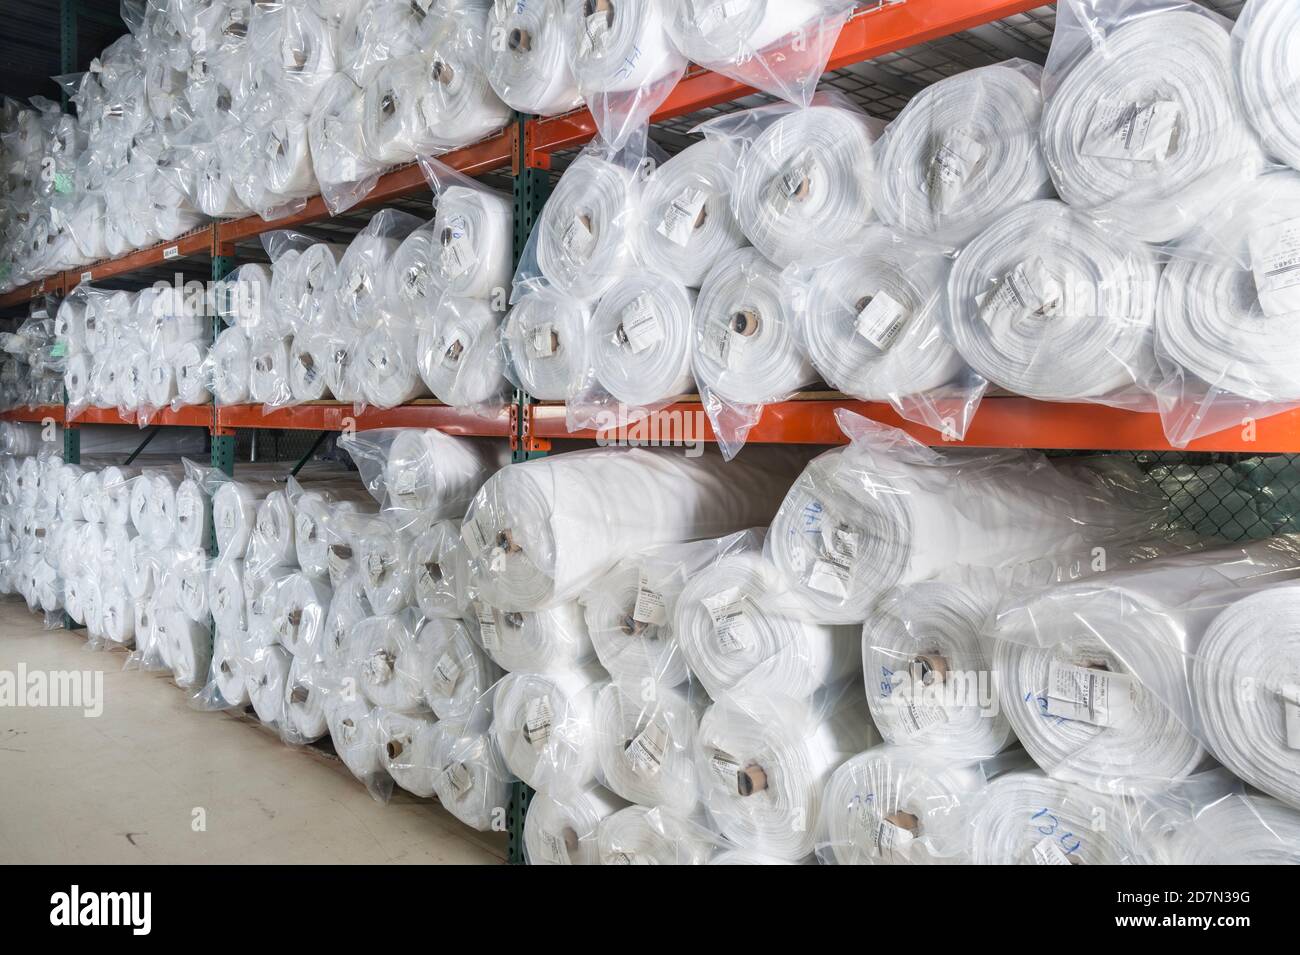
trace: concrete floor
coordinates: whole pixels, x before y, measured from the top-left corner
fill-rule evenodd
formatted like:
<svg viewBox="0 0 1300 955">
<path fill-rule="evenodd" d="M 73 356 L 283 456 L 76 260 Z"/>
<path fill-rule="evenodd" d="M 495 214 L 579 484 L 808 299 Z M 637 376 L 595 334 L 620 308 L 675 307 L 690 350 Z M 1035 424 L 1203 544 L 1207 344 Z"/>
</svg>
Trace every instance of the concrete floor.
<svg viewBox="0 0 1300 955">
<path fill-rule="evenodd" d="M 0 863 L 500 863 L 506 856 L 505 833 L 480 834 L 462 825 L 433 802 L 396 790 L 389 805 L 378 805 L 340 762 L 313 751 L 291 749 L 260 726 L 227 714 L 192 710 L 185 695 L 165 674 L 122 671 L 124 653 L 91 653 L 78 633 L 45 630 L 18 598 L 0 597 L 0 671 L 35 670 L 103 670 L 104 712 L 90 719 L 79 709 L 0 706 Z M 206 831 L 193 831 L 198 808 L 206 817 Z"/>
</svg>

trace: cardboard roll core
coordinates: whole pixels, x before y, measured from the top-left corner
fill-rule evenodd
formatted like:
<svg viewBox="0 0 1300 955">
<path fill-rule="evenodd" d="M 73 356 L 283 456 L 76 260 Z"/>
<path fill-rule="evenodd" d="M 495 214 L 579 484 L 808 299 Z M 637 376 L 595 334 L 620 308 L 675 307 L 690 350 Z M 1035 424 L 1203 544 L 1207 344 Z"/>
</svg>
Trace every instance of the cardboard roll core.
<svg viewBox="0 0 1300 955">
<path fill-rule="evenodd" d="M 758 333 L 761 323 L 760 314 L 755 310 L 747 308 L 738 310 L 730 317 L 730 328 L 735 333 L 747 337 L 751 337 Z"/>
<path fill-rule="evenodd" d="M 405 748 L 401 740 L 396 739 L 392 739 L 386 742 L 385 748 L 389 759 L 395 759 L 403 753 Z"/>
<path fill-rule="evenodd" d="M 453 230 L 449 227 L 445 227 L 440 234 L 440 243 L 445 247 L 451 244 L 455 237 Z"/>
<path fill-rule="evenodd" d="M 739 795 L 746 797 L 767 789 L 769 780 L 766 771 L 756 763 L 749 763 L 743 768 L 737 771 L 737 791 Z"/>
<path fill-rule="evenodd" d="M 607 26 L 612 27 L 614 23 L 615 13 L 612 0 L 587 0 L 584 4 L 584 17 L 588 18 L 599 13 L 604 13 L 606 17 L 606 22 Z"/>
<path fill-rule="evenodd" d="M 566 850 L 570 855 L 579 848 L 580 841 L 580 837 L 576 830 L 566 825 L 560 834 L 564 842 Z"/>
<path fill-rule="evenodd" d="M 300 71 L 304 69 L 308 61 L 307 51 L 297 48 L 285 49 L 285 67 L 290 70 L 296 71 Z"/>
<path fill-rule="evenodd" d="M 228 660 L 222 660 L 220 663 L 219 668 L 223 674 L 229 675 L 233 672 Z"/>
<path fill-rule="evenodd" d="M 645 631 L 648 625 L 641 621 L 636 620 L 630 612 L 622 618 L 620 630 L 626 635 L 631 636 L 639 636 Z"/>
<path fill-rule="evenodd" d="M 444 86 L 450 85 L 453 81 L 455 77 L 455 72 L 454 68 L 442 60 L 438 60 L 433 63 L 431 73 L 432 79 L 436 82 Z"/>
<path fill-rule="evenodd" d="M 309 700 L 310 692 L 308 688 L 300 684 L 293 687 L 290 693 L 290 701 L 295 704 L 300 705 L 306 704 Z"/>
<path fill-rule="evenodd" d="M 297 629 L 301 624 L 303 616 L 303 611 L 300 607 L 288 613 L 286 618 L 290 627 Z"/>
<path fill-rule="evenodd" d="M 509 33 L 507 39 L 507 44 L 510 50 L 516 52 L 530 52 L 532 48 L 532 36 L 530 32 L 519 28 L 514 28 Z"/>
<path fill-rule="evenodd" d="M 496 546 L 507 553 L 520 553 L 522 549 L 515 543 L 511 529 L 507 528 L 498 532 L 496 539 Z"/>
<path fill-rule="evenodd" d="M 427 576 L 433 581 L 437 582 L 442 580 L 444 575 L 440 564 L 436 561 L 429 561 L 424 564 L 424 568 Z"/>
<path fill-rule="evenodd" d="M 458 362 L 462 355 L 465 349 L 464 345 L 458 338 L 448 346 L 444 353 L 444 357 L 449 361 L 453 363 Z"/>
<path fill-rule="evenodd" d="M 914 834 L 920 830 L 920 819 L 916 816 L 904 810 L 899 810 L 884 817 L 883 821 Z"/>
<path fill-rule="evenodd" d="M 918 681 L 927 686 L 945 680 L 948 670 L 948 664 L 946 658 L 938 654 L 920 654 L 909 664 L 909 674 L 913 680 Z"/>
<path fill-rule="evenodd" d="M 507 612 L 501 614 L 501 620 L 513 629 L 522 629 L 524 622 L 524 615 L 520 612 Z"/>
<path fill-rule="evenodd" d="M 380 101 L 380 109 L 383 114 L 387 116 L 395 115 L 397 104 L 395 96 L 391 92 L 385 94 Z"/>
<path fill-rule="evenodd" d="M 330 548 L 335 557 L 341 560 L 351 560 L 353 557 L 353 550 L 349 545 L 343 544 L 334 544 Z"/>
</svg>

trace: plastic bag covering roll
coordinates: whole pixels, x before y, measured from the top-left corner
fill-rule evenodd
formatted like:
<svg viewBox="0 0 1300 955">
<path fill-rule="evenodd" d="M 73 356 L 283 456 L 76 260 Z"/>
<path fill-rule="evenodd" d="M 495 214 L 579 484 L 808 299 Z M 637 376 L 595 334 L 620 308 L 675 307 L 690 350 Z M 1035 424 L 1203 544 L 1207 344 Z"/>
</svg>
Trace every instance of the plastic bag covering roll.
<svg viewBox="0 0 1300 955">
<path fill-rule="evenodd" d="M 701 827 L 661 808 L 630 806 L 603 819 L 598 826 L 597 843 L 601 865 L 705 865 L 717 850 L 717 838 Z"/>
<path fill-rule="evenodd" d="M 277 335 L 261 333 L 250 341 L 249 352 L 250 368 L 249 397 L 252 402 L 273 405 L 284 405 L 289 399 L 289 339 Z"/>
<path fill-rule="evenodd" d="M 815 381 L 817 376 L 796 338 L 796 320 L 782 286 L 780 271 L 753 248 L 734 251 L 717 262 L 701 289 L 694 313 L 695 371 L 701 387 L 708 387 L 726 401 L 738 404 L 759 404 L 782 399 Z"/>
<path fill-rule="evenodd" d="M 172 373 L 175 383 L 177 400 L 184 405 L 199 405 L 210 401 L 208 386 L 207 364 L 208 352 L 207 346 L 200 342 L 186 342 L 179 346 L 172 360 Z M 220 355 L 217 355 L 217 363 L 214 367 L 214 377 L 220 370 Z M 222 379 L 216 378 L 213 385 L 219 384 Z"/>
<path fill-rule="evenodd" d="M 289 349 L 288 380 L 290 396 L 294 402 L 305 402 L 321 400 L 330 397 L 325 375 L 331 346 L 330 333 L 315 331 L 295 336 Z"/>
<path fill-rule="evenodd" d="M 513 780 L 489 734 L 466 731 L 464 724 L 441 720 L 435 727 L 440 739 L 437 751 L 439 767 L 435 779 L 435 787 L 440 803 L 461 822 L 480 831 L 499 828 L 511 798 Z"/>
<path fill-rule="evenodd" d="M 484 58 L 487 77 L 498 96 L 513 109 L 523 113 L 551 115 L 565 112 L 581 104 L 581 96 L 569 66 L 568 48 L 572 38 L 563 21 L 564 0 L 519 0 L 513 3 L 493 3 L 489 10 Z"/>
<path fill-rule="evenodd" d="M 665 608 L 655 607 L 666 596 L 655 589 L 655 585 L 647 582 L 645 589 L 653 596 L 641 598 L 644 569 L 635 557 L 622 562 L 585 592 L 582 597 L 587 625 L 595 651 L 601 663 L 615 679 L 631 685 L 644 685 L 647 680 L 660 686 L 671 687 L 684 683 L 690 676 L 685 658 L 678 648 L 673 621 Z"/>
<path fill-rule="evenodd" d="M 603 819 L 627 807 L 628 803 L 601 785 L 593 785 L 583 789 L 551 795 L 540 793 L 530 802 L 524 824 L 524 849 L 529 865 L 600 865 L 597 840 L 598 826 Z"/>
<path fill-rule="evenodd" d="M 468 510 L 462 533 L 469 546 L 472 586 L 493 606 L 506 610 L 524 610 L 555 605 L 573 597 L 622 558 L 661 543 L 712 538 L 767 523 L 798 459 L 784 449 L 731 462 L 723 469 L 716 454 L 692 459 L 636 448 L 581 451 L 528 462 L 500 470 L 487 481 Z"/>
<path fill-rule="evenodd" d="M 996 590 L 974 584 L 967 586 L 938 581 L 923 581 L 886 595 L 871 608 L 862 629 L 862 664 L 872 718 L 886 742 L 908 748 L 919 748 L 951 762 L 992 757 L 1006 748 L 1013 738 L 1006 714 L 997 704 L 992 686 L 987 688 L 987 707 L 976 694 L 964 695 L 979 688 L 963 681 L 988 677 L 991 671 L 983 636 L 1000 596 Z"/>
<path fill-rule="evenodd" d="M 474 641 L 464 622 L 447 618 L 437 618 L 424 623 L 418 635 L 420 675 L 424 700 L 440 719 L 451 720 L 466 717 L 476 702 L 494 683 L 500 674 L 497 668 Z"/>
<path fill-rule="evenodd" d="M 1236 75 L 1245 112 L 1268 153 L 1295 169 L 1300 169 L 1300 114 L 1294 102 L 1294 92 L 1300 84 L 1300 73 L 1292 54 L 1292 38 L 1300 21 L 1297 17 L 1300 11 L 1284 0 L 1250 0 L 1238 18 L 1233 35 Z"/>
<path fill-rule="evenodd" d="M 1181 865 L 1300 865 L 1300 813 L 1265 797 L 1235 794 L 1219 800 L 1197 813 L 1194 820 L 1173 832 L 1170 863 Z"/>
<path fill-rule="evenodd" d="M 674 689 L 658 689 L 652 694 L 645 693 L 640 685 L 625 686 L 612 682 L 605 685 L 598 696 L 596 710 L 598 757 L 602 777 L 607 786 L 624 799 L 646 806 L 659 806 L 682 815 L 691 815 L 698 803 L 698 783 L 694 749 L 699 715 L 684 692 Z"/>
<path fill-rule="evenodd" d="M 363 531 L 359 532 L 356 539 L 356 557 L 368 600 L 377 614 L 391 614 L 413 604 L 415 570 L 411 558 L 411 537 L 384 516 L 365 522 Z"/>
<path fill-rule="evenodd" d="M 277 487 L 273 482 L 229 481 L 222 483 L 213 494 L 212 505 L 214 531 L 219 552 L 225 558 L 241 558 L 245 555 L 256 521 L 258 508 L 262 500 Z"/>
<path fill-rule="evenodd" d="M 865 118 L 849 110 L 827 105 L 816 105 L 788 113 L 770 124 L 744 152 L 736 172 L 736 184 L 731 197 L 733 211 L 744 234 L 765 257 L 783 268 L 796 261 L 814 261 L 860 235 L 875 214 L 873 199 L 876 176 L 873 136 Z"/>
<path fill-rule="evenodd" d="M 825 787 L 835 769 L 848 758 L 879 742 L 862 695 L 846 688 L 842 696 L 832 699 L 834 692 L 805 703 L 777 695 L 764 698 L 746 695 L 714 703 L 701 717 L 696 752 L 702 800 L 724 835 L 740 846 L 794 862 L 812 853 Z"/>
<path fill-rule="evenodd" d="M 353 667 L 356 661 L 354 631 L 357 625 L 371 615 L 361 582 L 357 577 L 351 576 L 339 581 L 334 587 L 334 591 L 326 621 L 324 661 L 331 671 L 337 674 Z"/>
<path fill-rule="evenodd" d="M 1296 615 L 1300 605 L 1300 587 L 1288 585 L 1271 588 L 1240 600 L 1222 611 L 1209 627 L 1195 651 L 1192 669 L 1192 694 L 1208 747 L 1228 768 L 1251 785 L 1300 810 L 1300 631 Z"/>
<path fill-rule="evenodd" d="M 63 380 L 67 391 L 68 405 L 72 407 L 84 407 L 90 403 L 91 395 L 91 386 L 92 360 L 87 352 L 69 355 Z"/>
<path fill-rule="evenodd" d="M 432 429 L 405 429 L 398 432 L 389 448 L 384 467 L 385 506 L 396 513 L 400 527 L 412 525 L 420 518 L 428 523 L 461 517 L 481 487 L 499 467 L 487 445 L 451 436 Z"/>
<path fill-rule="evenodd" d="M 1142 862 L 1142 858 L 1132 840 L 1120 802 L 1034 772 L 1013 772 L 996 779 L 978 796 L 971 822 L 973 829 L 973 862 L 978 865 L 1045 864 L 1077 864 L 1108 865 Z"/>
<path fill-rule="evenodd" d="M 258 649 L 252 653 L 248 675 L 248 688 L 250 701 L 259 719 L 266 724 L 279 724 L 284 718 L 285 688 L 293 658 L 285 648 L 275 645 Z"/>
<path fill-rule="evenodd" d="M 313 166 L 323 194 L 328 196 L 344 194 L 350 190 L 365 192 L 368 181 L 382 173 L 384 165 L 369 158 L 363 136 L 365 99 L 363 90 L 347 74 L 338 74 L 322 89 L 308 126 L 308 136 Z M 334 201 L 332 211 L 341 211 L 353 203 Z"/>
<path fill-rule="evenodd" d="M 423 649 L 416 641 L 404 616 L 371 616 L 356 624 L 350 638 L 351 675 L 355 677 L 358 687 L 373 704 L 395 712 L 420 712 L 425 709 L 422 681 Z"/>
<path fill-rule="evenodd" d="M 246 625 L 245 614 L 246 608 L 244 596 L 244 561 L 236 559 L 219 559 L 212 569 L 209 581 L 209 606 L 219 633 L 243 631 Z"/>
<path fill-rule="evenodd" d="M 854 627 L 817 624 L 789 592 L 777 568 L 759 553 L 734 553 L 692 577 L 676 601 L 674 627 L 677 643 L 690 669 L 715 699 L 740 689 L 747 694 L 777 693 L 800 700 L 822 687 L 857 671 L 859 648 Z"/>
<path fill-rule="evenodd" d="M 325 379 L 327 389 L 340 401 L 358 403 L 365 401 L 361 386 L 360 366 L 356 354 L 358 346 L 355 334 L 345 332 L 340 328 L 333 328 L 328 337 L 328 346 L 326 356 Z"/>
<path fill-rule="evenodd" d="M 420 376 L 414 354 L 418 338 L 415 329 L 405 326 L 382 325 L 369 330 L 360 341 L 356 359 L 362 392 L 367 402 L 378 408 L 393 408 L 428 395 L 428 390 Z"/>
<path fill-rule="evenodd" d="M 1176 238 L 1213 206 L 1223 191 L 1258 174 L 1264 162 L 1260 146 L 1248 124 L 1231 74 L 1230 36 L 1222 21 L 1198 8 L 1165 10 L 1128 18 L 1104 36 L 1090 36 L 1091 45 L 1049 91 L 1042 120 L 1041 145 L 1059 194 L 1074 207 L 1088 209 L 1145 240 L 1158 243 Z M 1049 53 L 1048 74 L 1053 73 L 1054 59 Z"/>
<path fill-rule="evenodd" d="M 433 228 L 433 238 L 441 247 L 435 260 L 439 279 L 449 294 L 462 297 L 488 298 L 500 290 L 508 290 L 512 273 L 513 213 L 511 203 L 506 197 L 490 191 L 453 185 L 439 194 Z"/>
<path fill-rule="evenodd" d="M 460 532 L 460 521 L 438 521 L 418 534 L 412 545 L 412 557 L 416 564 L 414 587 L 416 602 L 427 619 L 462 617 L 469 609 L 469 575 L 468 556 Z"/>
<path fill-rule="evenodd" d="M 208 544 L 208 531 L 206 499 L 202 488 L 195 480 L 187 479 L 180 482 L 175 493 L 174 516 L 174 537 L 178 546 L 190 550 L 206 549 Z"/>
<path fill-rule="evenodd" d="M 698 288 L 718 260 L 728 253 L 747 244 L 731 210 L 729 192 L 740 152 L 726 141 L 704 140 L 688 147 L 657 168 L 643 189 L 640 199 L 638 254 L 648 268 L 692 288 Z"/>
<path fill-rule="evenodd" d="M 249 383 L 251 375 L 250 343 L 248 338 L 239 328 L 227 328 L 218 334 L 212 350 L 212 392 L 218 404 L 231 405 L 244 403 L 249 400 Z M 180 379 L 178 374 L 178 388 Z"/>
<path fill-rule="evenodd" d="M 430 81 L 431 62 L 425 54 L 413 54 L 389 60 L 378 67 L 373 78 L 366 84 L 364 93 L 362 137 L 371 160 L 377 163 L 390 164 L 413 160 L 430 137 L 430 131 L 422 107 L 423 98 L 419 93 Z"/>
<path fill-rule="evenodd" d="M 443 403 L 457 408 L 471 408 L 477 405 L 500 404 L 509 385 L 504 376 L 504 361 L 497 346 L 501 316 L 484 300 L 448 297 L 439 303 L 430 324 L 421 329 L 417 347 L 419 373 L 431 392 Z"/>
<path fill-rule="evenodd" d="M 293 738 L 299 741 L 312 741 L 324 737 L 329 731 L 326 716 L 326 688 L 324 684 L 320 664 L 305 657 L 294 656 L 284 687 L 284 713 Z"/>
<path fill-rule="evenodd" d="M 265 157 L 263 168 L 268 191 L 278 197 L 299 198 L 314 194 L 319 189 L 312 161 L 307 124 L 301 118 L 275 119 L 259 137 L 254 148 L 263 150 Z"/>
<path fill-rule="evenodd" d="M 1024 204 L 998 220 L 963 250 L 949 278 L 950 336 L 955 347 L 978 374 L 1016 394 L 1047 400 L 1122 399 L 1154 373 L 1153 329 L 1159 267 L 1149 247 L 1106 229 L 1083 214 L 1051 199 Z"/>
<path fill-rule="evenodd" d="M 359 3 L 353 2 L 340 25 L 341 66 L 359 85 L 365 85 L 383 64 L 397 57 L 417 52 L 430 8 L 421 2 L 412 3 L 408 0 L 365 0 Z"/>
<path fill-rule="evenodd" d="M 567 788 L 582 788 L 594 781 L 597 768 L 597 726 L 595 722 L 595 701 L 605 672 L 593 664 L 549 675 L 509 673 L 496 685 L 491 732 L 509 769 L 530 786 L 544 792 L 560 792 Z"/>
<path fill-rule="evenodd" d="M 582 610 L 576 601 L 569 601 L 549 609 L 533 611 L 507 612 L 490 607 L 480 601 L 475 603 L 475 615 L 472 619 L 478 641 L 497 664 L 507 671 L 549 673 L 570 669 L 591 658 L 594 653 Z"/>
<path fill-rule="evenodd" d="M 1020 60 L 963 72 L 940 80 L 916 94 L 878 142 L 878 164 L 883 176 L 877 208 L 883 221 L 904 231 L 960 246 L 1015 205 L 1054 194 L 1051 179 L 1040 150 L 1038 135 L 1043 107 L 1039 67 Z"/>
<path fill-rule="evenodd" d="M 219 627 L 214 639 L 214 654 L 212 664 L 212 675 L 221 698 L 228 708 L 242 708 L 249 703 L 247 683 L 247 669 L 251 654 L 245 645 L 246 637 L 241 631 Z"/>
<path fill-rule="evenodd" d="M 824 862 L 844 865 L 881 864 L 969 864 L 967 817 L 973 798 L 983 785 L 982 775 L 971 766 L 939 760 L 917 751 L 879 745 L 848 760 L 835 771 L 827 785 L 822 812 L 818 854 Z"/>
<path fill-rule="evenodd" d="M 129 597 L 124 587 L 116 584 L 107 584 L 102 588 L 100 605 L 101 627 L 105 639 L 119 645 L 129 645 L 133 642 L 135 621 L 133 602 Z"/>
<path fill-rule="evenodd" d="M 755 59 L 763 59 L 760 52 L 791 36 L 816 32 L 818 18 L 828 15 L 829 5 L 822 0 L 693 0 L 676 7 L 668 29 L 674 43 L 690 61 L 727 74 L 733 73 Z M 779 53 L 776 62 L 786 58 Z"/>
<path fill-rule="evenodd" d="M 370 704 L 359 698 L 348 699 L 341 696 L 331 696 L 326 705 L 326 714 L 329 731 L 337 753 L 354 776 L 365 781 L 384 773 L 377 716 Z"/>
<path fill-rule="evenodd" d="M 484 70 L 482 50 L 492 39 L 485 35 L 486 10 L 470 5 L 446 11 L 426 34 L 422 41 L 430 62 L 420 106 L 429 131 L 422 144 L 439 152 L 471 144 L 504 127 L 510 119 L 510 111 L 493 90 Z"/>
<path fill-rule="evenodd" d="M 251 643 L 255 648 L 275 644 L 276 636 L 273 628 L 275 591 L 277 583 L 295 572 L 296 568 L 291 566 L 266 568 L 246 562 L 243 581 L 245 602 L 245 618 Z"/>
<path fill-rule="evenodd" d="M 669 38 L 664 6 L 659 0 L 566 0 L 564 13 L 565 26 L 570 36 L 566 47 L 570 66 L 579 88 L 587 99 L 605 93 L 636 93 L 644 96 L 644 91 L 680 70 L 685 63 Z"/>
<path fill-rule="evenodd" d="M 174 598 L 182 611 L 192 620 L 201 623 L 209 619 L 206 555 L 201 551 L 178 551 L 170 567 L 164 567 L 165 574 L 170 574 L 174 582 Z"/>
<path fill-rule="evenodd" d="M 194 687 L 205 679 L 209 669 L 213 644 L 207 627 L 188 618 L 178 609 L 158 610 L 154 617 L 153 636 L 160 646 L 163 659 L 171 670 L 177 686 Z"/>
<path fill-rule="evenodd" d="M 427 798 L 434 795 L 437 770 L 436 746 L 439 738 L 435 730 L 436 720 L 428 716 L 394 713 L 381 710 L 377 713 L 378 740 L 385 769 L 398 785 L 417 796 Z"/>
<path fill-rule="evenodd" d="M 415 230 L 404 239 L 389 264 L 389 274 L 387 278 L 389 311 L 396 316 L 417 325 L 423 324 L 431 317 L 444 291 L 441 275 L 441 244 L 439 235 L 430 223 Z"/>
<path fill-rule="evenodd" d="M 634 215 L 634 191 L 633 174 L 623 167 L 592 154 L 583 154 L 567 169 L 544 206 L 537 227 L 536 253 L 538 266 L 546 278 L 560 290 L 580 299 L 595 300 L 630 263 L 630 243 L 626 240 Z"/>
<path fill-rule="evenodd" d="M 898 400 L 904 396 L 924 394 L 956 381 L 966 365 L 949 343 L 941 325 L 940 311 L 949 271 L 948 260 L 912 242 L 900 239 L 883 229 L 871 229 L 860 245 L 844 249 L 845 255 L 816 269 L 810 276 L 802 309 L 796 309 L 802 340 L 816 369 L 830 386 L 866 401 Z"/>
<path fill-rule="evenodd" d="M 291 502 L 285 490 L 272 490 L 258 504 L 255 521 L 249 541 L 247 559 L 251 565 L 259 567 L 283 565 L 293 566 L 296 562 L 296 550 L 295 531 Z"/>
<path fill-rule="evenodd" d="M 502 331 L 502 339 L 515 380 L 525 392 L 541 400 L 562 401 L 572 396 L 581 384 L 586 364 L 586 331 L 591 314 L 583 302 L 548 287 L 530 289 L 512 306 Z"/>
<path fill-rule="evenodd" d="M 1300 399 L 1300 357 L 1294 332 L 1300 316 L 1300 304 L 1285 270 L 1286 234 L 1300 214 L 1300 175 L 1287 172 L 1262 177 L 1232 195 L 1178 245 L 1161 275 L 1156 314 L 1156 349 L 1197 378 L 1208 395 L 1174 418 L 1195 426 L 1216 394 L 1225 392 L 1262 402 L 1294 402 Z M 1235 414 L 1229 423 L 1236 424 L 1243 415 Z"/>
<path fill-rule="evenodd" d="M 271 625 L 279 644 L 295 656 L 302 656 L 310 659 L 322 653 L 325 619 L 333 593 L 325 582 L 300 573 L 289 575 L 277 585 L 273 596 L 274 602 Z"/>
<path fill-rule="evenodd" d="M 647 271 L 635 271 L 620 279 L 605 292 L 596 309 L 590 331 L 589 349 L 597 383 L 619 402 L 634 407 L 647 407 L 693 390 L 691 367 L 692 311 L 696 297 L 693 292 L 671 280 Z"/>
<path fill-rule="evenodd" d="M 295 502 L 295 546 L 298 565 L 310 576 L 324 580 L 329 577 L 329 551 L 336 535 L 335 526 L 344 519 L 343 515 L 357 513 L 367 514 L 374 513 L 374 503 L 363 488 L 331 488 L 319 491 L 309 490 L 303 492 Z"/>
<path fill-rule="evenodd" d="M 359 330 L 370 327 L 375 321 L 375 309 L 382 304 L 385 291 L 386 269 L 400 245 L 399 239 L 369 231 L 363 231 L 354 238 L 338 263 L 336 285 L 337 318 L 344 328 Z"/>
</svg>

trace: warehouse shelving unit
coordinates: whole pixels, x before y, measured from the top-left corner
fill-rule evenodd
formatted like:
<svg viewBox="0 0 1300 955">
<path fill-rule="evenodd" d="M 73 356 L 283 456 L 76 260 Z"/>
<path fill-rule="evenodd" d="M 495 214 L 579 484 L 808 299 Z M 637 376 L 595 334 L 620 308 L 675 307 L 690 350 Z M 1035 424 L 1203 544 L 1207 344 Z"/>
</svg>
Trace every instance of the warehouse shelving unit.
<svg viewBox="0 0 1300 955">
<path fill-rule="evenodd" d="M 1043 63 L 1054 27 L 1054 6 L 1041 0 L 872 0 L 854 12 L 835 45 L 821 86 L 844 93 L 874 116 L 890 120 L 917 91 L 945 76 L 1015 57 Z M 830 445 L 844 442 L 834 414 L 841 406 L 904 430 L 929 445 L 1144 452 L 1148 460 L 1171 450 L 1157 416 L 1092 405 L 1047 403 L 1011 396 L 985 397 L 964 440 L 950 441 L 936 431 L 903 420 L 891 406 L 856 401 L 832 392 L 813 392 L 768 406 L 748 438 L 749 442 Z M 204 427 L 212 434 L 212 464 L 233 474 L 236 437 L 240 431 L 269 429 L 315 432 L 391 427 L 432 427 L 454 434 L 509 439 L 516 463 L 554 451 L 557 442 L 619 437 L 566 430 L 564 407 L 517 393 L 513 402 L 491 417 L 475 416 L 430 400 L 356 414 L 349 403 L 316 402 L 270 411 L 254 406 L 189 408 L 158 413 L 149 424 Z M 438 158 L 463 173 L 503 183 L 508 177 L 515 208 L 515 256 L 519 258 L 556 177 L 580 147 L 597 135 L 590 111 L 579 109 L 553 118 L 520 117 L 501 134 Z M 229 275 L 239 261 L 261 257 L 257 238 L 271 230 L 340 224 L 318 196 L 290 216 L 269 223 L 255 216 L 215 222 L 172 241 L 110 261 L 51 276 L 0 296 L 0 310 L 18 308 L 45 295 L 65 295 L 81 283 L 138 277 L 180 262 L 199 269 L 209 260 L 213 280 Z M 692 127 L 709 117 L 770 102 L 771 98 L 725 76 L 692 67 L 652 117 L 652 136 L 671 152 L 689 143 Z M 1186 451 L 1231 454 L 1300 453 L 1300 410 L 1195 441 Z M 418 164 L 389 171 L 359 206 L 363 208 L 406 202 L 429 192 Z M 684 397 L 665 410 L 683 424 L 672 437 L 685 441 L 716 440 L 698 398 Z M 522 862 L 522 825 L 531 790 L 518 783 L 508 812 L 511 862 Z M 69 460 L 75 460 L 78 424 L 126 423 L 115 412 L 91 410 L 80 415 L 64 432 Z M 5 412 L 0 417 L 24 421 L 63 420 L 63 408 L 54 406 Z M 1237 15 L 1244 0 L 1200 0 L 1229 17 Z M 70 72 L 67 43 L 75 50 L 75 25 L 70 31 L 64 13 L 65 72 Z"/>
</svg>

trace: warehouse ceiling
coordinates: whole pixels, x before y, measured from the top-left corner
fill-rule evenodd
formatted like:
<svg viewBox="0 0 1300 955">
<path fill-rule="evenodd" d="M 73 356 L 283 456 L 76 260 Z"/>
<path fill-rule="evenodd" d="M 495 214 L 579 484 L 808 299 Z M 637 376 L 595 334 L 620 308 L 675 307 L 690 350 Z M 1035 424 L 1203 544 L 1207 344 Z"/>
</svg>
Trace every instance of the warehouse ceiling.
<svg viewBox="0 0 1300 955">
<path fill-rule="evenodd" d="M 0 94 L 22 100 L 37 95 L 58 99 L 60 88 L 49 78 L 61 73 L 60 14 L 61 0 L 0 0 Z M 120 0 L 70 0 L 79 11 L 77 71 L 84 71 L 95 54 L 125 32 L 126 28 L 120 17 Z"/>
</svg>

